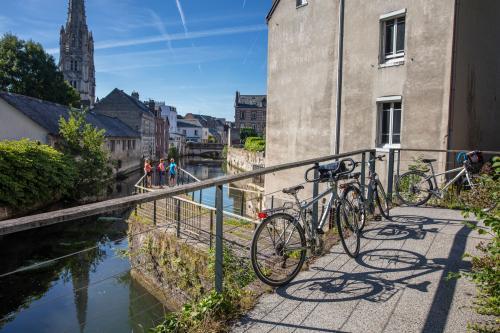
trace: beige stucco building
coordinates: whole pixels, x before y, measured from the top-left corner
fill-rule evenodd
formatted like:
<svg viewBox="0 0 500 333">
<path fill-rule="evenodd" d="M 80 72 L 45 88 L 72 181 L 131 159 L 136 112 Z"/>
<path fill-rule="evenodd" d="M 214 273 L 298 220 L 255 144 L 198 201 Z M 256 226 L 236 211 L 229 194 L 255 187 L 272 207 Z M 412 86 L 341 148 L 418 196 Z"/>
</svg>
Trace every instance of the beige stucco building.
<svg viewBox="0 0 500 333">
<path fill-rule="evenodd" d="M 338 101 L 341 108 L 339 145 L 341 153 L 366 148 L 376 148 L 383 152 L 393 148 L 471 149 L 500 150 L 500 104 L 500 30 L 492 27 L 500 18 L 500 0 L 344 0 L 343 62 L 340 67 L 342 71 L 341 98 L 337 100 L 339 65 L 340 0 L 275 0 L 268 16 L 269 35 L 268 66 L 268 94 L 266 166 L 328 155 L 335 153 Z M 266 191 L 272 191 L 303 180 L 303 173 L 295 170 L 266 177 Z M 448 157 L 444 154 L 437 154 L 439 169 L 446 167 Z"/>
</svg>

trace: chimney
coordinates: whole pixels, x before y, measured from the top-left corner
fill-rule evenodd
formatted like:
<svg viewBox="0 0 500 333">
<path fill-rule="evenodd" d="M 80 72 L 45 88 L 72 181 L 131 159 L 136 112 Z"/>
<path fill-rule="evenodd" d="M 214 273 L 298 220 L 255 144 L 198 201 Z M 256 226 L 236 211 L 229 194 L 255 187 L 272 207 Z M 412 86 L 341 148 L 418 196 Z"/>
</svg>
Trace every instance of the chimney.
<svg viewBox="0 0 500 333">
<path fill-rule="evenodd" d="M 137 100 L 139 100 L 139 96 L 140 97 L 138 92 L 137 91 L 133 91 L 131 94 L 131 96 Z"/>
</svg>

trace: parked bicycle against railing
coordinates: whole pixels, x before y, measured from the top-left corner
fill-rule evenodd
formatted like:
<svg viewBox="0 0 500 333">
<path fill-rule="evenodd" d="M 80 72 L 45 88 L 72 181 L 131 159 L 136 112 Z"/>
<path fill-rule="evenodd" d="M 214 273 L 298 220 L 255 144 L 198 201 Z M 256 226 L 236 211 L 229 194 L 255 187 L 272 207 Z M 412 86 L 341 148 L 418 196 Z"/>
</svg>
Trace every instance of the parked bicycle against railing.
<svg viewBox="0 0 500 333">
<path fill-rule="evenodd" d="M 297 210 L 293 215 L 285 212 L 290 206 L 264 211 L 258 215 L 263 220 L 255 231 L 251 246 L 251 261 L 256 274 L 261 281 L 272 286 L 281 286 L 291 281 L 300 271 L 306 258 L 306 253 L 309 249 L 313 255 L 319 255 L 323 250 L 323 229 L 331 214 L 335 211 L 338 231 L 344 250 L 349 256 L 354 257 L 358 256 L 360 245 L 360 224 L 364 222 L 365 216 L 363 204 L 358 206 L 346 198 L 349 193 L 355 193 L 359 197 L 363 197 L 355 182 L 347 179 L 360 177 L 360 173 L 351 174 L 355 167 L 355 162 L 349 158 L 328 165 L 316 166 L 307 170 L 305 176 L 307 182 L 328 183 L 328 189 L 308 201 L 300 201 L 297 195 L 300 190 L 304 189 L 303 184 L 282 190 L 284 194 L 290 195 L 294 198 Z M 307 219 L 307 212 L 316 202 L 330 194 L 327 205 L 317 226 L 312 226 L 312 219 Z M 339 196 L 336 182 L 340 180 L 349 180 L 340 186 L 343 190 Z M 316 178 L 312 179 L 308 176 L 310 172 L 314 172 Z"/>
<path fill-rule="evenodd" d="M 464 191 L 470 191 L 469 196 L 474 197 L 480 186 L 478 179 L 478 173 L 483 160 L 481 152 L 477 151 L 470 151 L 466 156 L 461 167 L 449 170 L 436 174 L 432 164 L 437 159 L 422 159 L 421 161 L 430 167 L 426 170 L 413 170 L 405 173 L 399 177 L 396 183 L 396 194 L 403 203 L 410 206 L 417 206 L 425 204 L 432 196 L 442 199 L 444 198 L 447 190 L 453 185 L 455 186 L 455 192 L 459 200 Z M 450 173 L 457 173 L 455 177 L 448 181 L 441 187 L 438 186 L 437 180 L 437 176 L 452 174 Z M 487 201 L 482 203 L 485 210 L 489 210 L 495 207 L 497 203 L 492 201 Z M 429 170 L 432 173 L 428 174 Z"/>
<path fill-rule="evenodd" d="M 376 208 L 377 206 L 380 215 L 387 219 L 391 218 L 390 217 L 390 210 L 392 207 L 392 201 L 387 197 L 386 193 L 377 173 L 375 171 L 369 170 L 369 179 L 368 188 L 372 195 L 371 200 L 373 201 L 369 202 L 367 196 L 365 200 L 366 204 L 365 207 L 367 207 L 371 213 L 376 214 L 377 213 Z M 383 161 L 384 155 L 380 155 L 365 163 L 369 165 L 377 161 Z M 355 162 L 356 166 L 360 165 L 364 162 Z M 364 227 L 364 222 L 361 229 L 362 231 Z M 358 181 L 358 184 L 361 189 L 361 185 Z"/>
</svg>

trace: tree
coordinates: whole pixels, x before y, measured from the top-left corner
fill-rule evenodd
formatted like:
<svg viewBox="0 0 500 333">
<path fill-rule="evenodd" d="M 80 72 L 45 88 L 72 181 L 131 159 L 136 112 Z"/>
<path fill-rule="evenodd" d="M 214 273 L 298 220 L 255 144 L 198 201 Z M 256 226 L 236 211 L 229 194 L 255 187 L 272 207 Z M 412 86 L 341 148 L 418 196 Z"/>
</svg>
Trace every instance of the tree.
<svg viewBox="0 0 500 333">
<path fill-rule="evenodd" d="M 240 131 L 240 140 L 242 144 L 245 144 L 246 139 L 249 137 L 256 137 L 258 136 L 256 131 L 252 128 L 241 128 Z"/>
<path fill-rule="evenodd" d="M 104 148 L 105 131 L 97 129 L 85 120 L 87 111 L 71 110 L 69 120 L 61 118 L 59 124 L 61 139 L 59 147 L 63 153 L 72 158 L 73 163 L 76 167 L 77 175 L 74 190 L 74 198 L 81 199 L 102 194 L 111 176 L 111 169 L 108 155 Z"/>
<path fill-rule="evenodd" d="M 65 81 L 62 72 L 59 71 L 52 56 L 45 52 L 41 44 L 31 41 L 24 41 L 11 34 L 5 34 L 0 40 L 0 90 L 25 95 L 65 105 L 74 106 L 79 106 L 80 102 L 80 97 L 78 92 Z"/>
</svg>

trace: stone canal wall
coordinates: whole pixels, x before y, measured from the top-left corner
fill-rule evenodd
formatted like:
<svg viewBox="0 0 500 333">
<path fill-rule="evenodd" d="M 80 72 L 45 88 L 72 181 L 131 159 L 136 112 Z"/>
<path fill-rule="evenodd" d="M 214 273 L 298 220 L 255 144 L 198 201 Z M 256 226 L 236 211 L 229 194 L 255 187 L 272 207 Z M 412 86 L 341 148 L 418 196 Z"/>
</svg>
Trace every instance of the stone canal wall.
<svg viewBox="0 0 500 333">
<path fill-rule="evenodd" d="M 209 272 L 209 248 L 201 242 L 190 241 L 182 237 L 177 238 L 176 233 L 175 223 L 169 223 L 166 215 L 159 212 L 159 207 L 165 207 L 165 200 L 157 200 L 158 219 L 155 226 L 153 220 L 153 203 L 141 204 L 136 211 L 132 212 L 128 220 L 129 226 L 129 256 L 133 271 L 133 277 L 151 293 L 170 309 L 177 309 L 187 302 L 197 299 L 213 287 L 213 278 Z"/>
<path fill-rule="evenodd" d="M 264 152 L 251 152 L 241 148 L 228 147 L 227 157 L 227 161 L 229 165 L 240 170 L 245 171 L 250 171 L 254 169 L 254 165 L 258 165 L 263 166 L 264 164 Z"/>
</svg>

